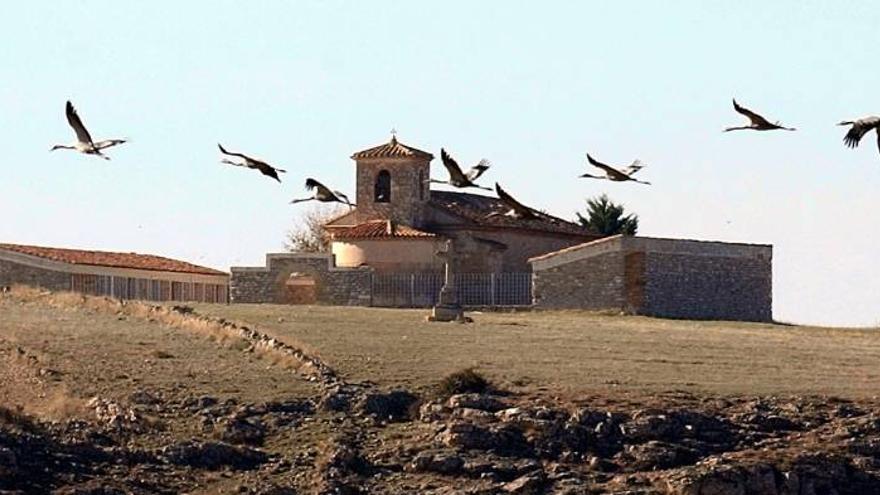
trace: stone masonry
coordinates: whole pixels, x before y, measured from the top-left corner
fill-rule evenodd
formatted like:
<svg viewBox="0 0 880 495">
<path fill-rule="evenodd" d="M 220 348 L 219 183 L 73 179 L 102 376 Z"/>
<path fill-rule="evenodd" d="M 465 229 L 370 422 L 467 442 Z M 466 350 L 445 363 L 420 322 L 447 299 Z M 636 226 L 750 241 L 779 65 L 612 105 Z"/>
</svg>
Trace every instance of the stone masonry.
<svg viewBox="0 0 880 495">
<path fill-rule="evenodd" d="M 232 303 L 294 303 L 296 297 L 288 285 L 291 275 L 312 277 L 315 282 L 315 299 L 318 304 L 360 306 L 368 306 L 371 302 L 371 285 L 372 269 L 366 267 L 360 268 L 345 268 L 335 267 L 334 255 L 322 253 L 281 253 L 277 254 L 267 254 L 266 267 L 231 267 L 230 295 Z"/>
<path fill-rule="evenodd" d="M 625 308 L 626 302 L 623 272 L 624 266 L 622 253 L 612 252 L 597 255 L 574 263 L 562 265 L 534 272 L 532 277 L 534 306 L 544 308 L 576 308 L 594 310 Z"/>
<path fill-rule="evenodd" d="M 596 310 L 606 309 L 661 317 L 758 321 L 770 321 L 772 317 L 772 246 L 640 237 L 615 236 L 579 245 L 530 259 L 533 271 L 533 294 L 535 308 L 576 308 Z"/>
<path fill-rule="evenodd" d="M 71 289 L 71 279 L 69 274 L 63 272 L 39 268 L 0 259 L 0 287 L 4 287 L 19 284 L 34 286 L 57 291 L 66 291 Z"/>
</svg>

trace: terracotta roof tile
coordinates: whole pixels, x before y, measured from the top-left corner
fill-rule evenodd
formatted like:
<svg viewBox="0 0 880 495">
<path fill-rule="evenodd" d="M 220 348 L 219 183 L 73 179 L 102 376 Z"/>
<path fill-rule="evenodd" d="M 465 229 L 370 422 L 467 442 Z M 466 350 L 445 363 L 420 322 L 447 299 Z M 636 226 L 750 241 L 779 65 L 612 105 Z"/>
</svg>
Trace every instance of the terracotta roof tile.
<svg viewBox="0 0 880 495">
<path fill-rule="evenodd" d="M 374 220 L 353 226 L 339 227 L 328 227 L 328 230 L 334 239 L 374 239 L 407 238 L 421 238 L 436 237 L 433 233 L 422 231 L 406 225 L 396 223 L 389 220 Z"/>
<path fill-rule="evenodd" d="M 158 256 L 133 253 L 124 253 L 43 247 L 0 243 L 0 249 L 60 262 L 72 264 L 158 271 L 214 275 L 227 275 L 225 272 L 185 262 Z"/>
<path fill-rule="evenodd" d="M 579 225 L 541 212 L 535 211 L 539 218 L 530 220 L 518 219 L 509 216 L 499 215 L 486 218 L 489 214 L 497 212 L 504 212 L 508 210 L 502 201 L 494 197 L 458 192 L 432 190 L 430 205 L 454 214 L 480 226 L 506 228 L 514 228 L 553 233 L 577 235 L 587 238 L 599 238 Z"/>
<path fill-rule="evenodd" d="M 355 153 L 350 157 L 356 160 L 360 159 L 377 158 L 421 158 L 429 160 L 433 159 L 433 155 L 427 152 L 411 147 L 405 145 L 397 141 L 396 137 L 392 137 L 388 143 L 361 151 Z"/>
</svg>

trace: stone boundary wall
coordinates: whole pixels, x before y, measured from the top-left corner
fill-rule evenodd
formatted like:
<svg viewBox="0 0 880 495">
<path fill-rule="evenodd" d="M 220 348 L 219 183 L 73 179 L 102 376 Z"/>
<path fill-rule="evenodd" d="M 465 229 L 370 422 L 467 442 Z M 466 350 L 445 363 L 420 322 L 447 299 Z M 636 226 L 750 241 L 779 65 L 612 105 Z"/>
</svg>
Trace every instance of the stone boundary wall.
<svg viewBox="0 0 880 495">
<path fill-rule="evenodd" d="M 594 255 L 577 261 L 540 270 L 534 269 L 532 276 L 533 303 L 536 308 L 578 308 L 594 310 L 613 308 L 623 308 L 625 303 L 624 270 L 624 257 L 621 251 L 612 251 Z"/>
<path fill-rule="evenodd" d="M 770 321 L 772 317 L 772 246 L 766 245 L 625 236 L 613 236 L 529 259 L 533 270 L 534 307 L 555 308 L 607 309 L 662 317 L 759 321 Z"/>
<path fill-rule="evenodd" d="M 677 318 L 755 321 L 772 321 L 772 305 L 771 258 L 711 256 L 662 252 L 647 252 L 645 270 L 644 302 L 638 310 L 640 314 Z"/>
<path fill-rule="evenodd" d="M 232 303 L 272 303 L 285 304 L 294 302 L 295 295 L 288 290 L 287 282 L 291 274 L 296 273 L 315 279 L 316 302 L 320 304 L 355 306 L 369 306 L 371 302 L 371 282 L 373 270 L 369 268 L 354 268 L 336 267 L 334 255 L 325 253 L 271 253 L 266 255 L 266 265 L 262 267 L 231 267 L 230 295 Z"/>
</svg>

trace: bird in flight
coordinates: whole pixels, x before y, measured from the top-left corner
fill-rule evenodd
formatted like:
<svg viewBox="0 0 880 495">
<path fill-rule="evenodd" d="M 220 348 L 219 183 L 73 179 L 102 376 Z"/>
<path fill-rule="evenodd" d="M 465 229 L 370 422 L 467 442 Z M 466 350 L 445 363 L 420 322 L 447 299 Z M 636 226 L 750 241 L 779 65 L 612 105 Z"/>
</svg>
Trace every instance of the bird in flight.
<svg viewBox="0 0 880 495">
<path fill-rule="evenodd" d="M 781 126 L 778 121 L 775 123 L 771 123 L 762 116 L 738 104 L 734 98 L 733 100 L 733 105 L 735 110 L 739 113 L 747 117 L 750 121 L 750 125 L 745 126 L 731 127 L 725 128 L 723 132 L 727 132 L 735 130 L 744 130 L 748 129 L 752 130 L 765 131 L 781 129 L 790 131 L 794 131 L 797 129 Z"/>
<path fill-rule="evenodd" d="M 123 139 L 113 139 L 94 142 L 84 125 L 72 103 L 68 100 L 66 104 L 65 112 L 68 123 L 73 129 L 78 140 L 72 145 L 55 145 L 49 151 L 60 149 L 70 149 L 75 150 L 81 153 L 100 156 L 106 160 L 110 160 L 110 158 L 102 153 L 102 150 L 127 142 Z"/>
<path fill-rule="evenodd" d="M 587 158 L 589 163 L 605 172 L 606 176 L 596 176 L 585 173 L 578 177 L 585 178 L 602 179 L 620 182 L 631 181 L 643 184 L 650 185 L 650 182 L 644 181 L 640 181 L 632 176 L 645 166 L 641 161 L 635 160 L 632 164 L 621 170 L 615 168 L 596 160 L 588 153 Z"/>
<path fill-rule="evenodd" d="M 500 216 L 505 216 L 514 218 L 520 220 L 528 220 L 538 218 L 536 212 L 532 209 L 524 205 L 518 201 L 501 188 L 499 184 L 495 182 L 495 190 L 497 195 L 506 208 L 506 211 L 489 213 L 485 218 Z"/>
<path fill-rule="evenodd" d="M 441 147 L 441 157 L 444 166 L 447 170 L 450 178 L 446 181 L 431 179 L 428 182 L 448 184 L 458 188 L 474 187 L 491 191 L 491 188 L 477 185 L 474 181 L 482 175 L 491 165 L 488 160 L 482 159 L 465 174 L 455 160 Z"/>
<path fill-rule="evenodd" d="M 850 125 L 851 127 L 843 139 L 846 146 L 852 148 L 856 148 L 864 135 L 873 129 L 876 132 L 878 140 L 878 147 L 880 147 L 880 117 L 874 116 L 868 116 L 852 121 L 843 121 L 837 124 L 842 126 L 846 125 Z"/>
<path fill-rule="evenodd" d="M 258 170 L 264 175 L 272 178 L 276 180 L 280 183 L 281 181 L 277 172 L 286 173 L 286 171 L 282 169 L 274 167 L 264 162 L 240 153 L 230 152 L 224 149 L 218 142 L 218 146 L 221 152 L 225 155 L 237 157 L 243 159 L 245 162 L 237 162 L 227 159 L 221 159 L 221 163 Z"/>
<path fill-rule="evenodd" d="M 350 209 L 354 206 L 346 195 L 338 191 L 333 191 L 318 181 L 312 178 L 307 178 L 305 184 L 305 188 L 310 191 L 314 191 L 314 195 L 307 198 L 295 199 L 289 202 L 292 204 L 316 200 L 322 202 L 336 202 L 346 204 L 348 205 Z"/>
</svg>

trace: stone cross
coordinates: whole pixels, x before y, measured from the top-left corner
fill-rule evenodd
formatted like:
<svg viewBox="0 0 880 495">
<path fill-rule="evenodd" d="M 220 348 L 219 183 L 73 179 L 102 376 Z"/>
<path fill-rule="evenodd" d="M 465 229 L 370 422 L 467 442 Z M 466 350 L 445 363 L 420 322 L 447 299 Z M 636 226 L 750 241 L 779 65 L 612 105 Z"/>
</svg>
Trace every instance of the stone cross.
<svg viewBox="0 0 880 495">
<path fill-rule="evenodd" d="M 453 267 L 455 259 L 455 255 L 452 244 L 452 240 L 446 240 L 440 250 L 439 250 L 434 254 L 444 260 L 444 285 L 454 285 L 455 281 L 454 280 Z"/>
<path fill-rule="evenodd" d="M 455 283 L 454 268 L 456 255 L 453 246 L 452 240 L 446 240 L 441 249 L 434 253 L 444 261 L 445 275 L 444 280 L 444 284 L 440 291 L 437 304 L 433 308 L 432 313 L 428 318 L 429 321 L 446 321 L 463 320 L 463 311 L 458 301 L 458 291 Z"/>
</svg>

